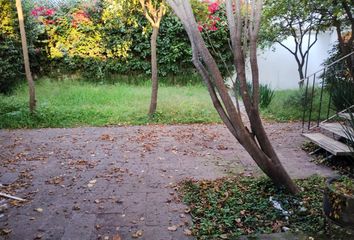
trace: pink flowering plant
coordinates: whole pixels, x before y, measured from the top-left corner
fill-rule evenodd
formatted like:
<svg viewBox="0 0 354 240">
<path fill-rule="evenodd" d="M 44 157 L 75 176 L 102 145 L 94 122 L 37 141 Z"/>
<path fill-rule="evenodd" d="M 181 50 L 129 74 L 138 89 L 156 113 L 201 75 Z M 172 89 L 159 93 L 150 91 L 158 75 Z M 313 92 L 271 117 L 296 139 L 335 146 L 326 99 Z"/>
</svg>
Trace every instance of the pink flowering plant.
<svg viewBox="0 0 354 240">
<path fill-rule="evenodd" d="M 200 32 L 207 31 L 216 31 L 219 29 L 218 25 L 220 24 L 222 20 L 220 16 L 218 15 L 223 14 L 222 9 L 222 5 L 223 4 L 218 1 L 204 0 L 201 2 L 192 1 L 194 12 L 195 13 L 198 23 L 198 28 Z"/>
<path fill-rule="evenodd" d="M 215 1 L 211 0 L 203 0 L 202 2 L 198 0 L 192 0 L 192 6 L 198 25 L 198 29 L 202 34 L 209 49 L 213 49 L 211 52 L 220 67 L 219 67 L 225 76 L 231 75 L 233 71 L 232 64 L 232 54 L 229 48 L 229 31 L 227 25 L 227 21 L 226 14 L 225 5 L 224 1 L 220 0 Z"/>
<path fill-rule="evenodd" d="M 39 7 L 35 7 L 31 12 L 31 15 L 35 18 L 41 22 L 45 25 L 53 24 L 55 23 L 54 16 L 56 12 L 57 11 L 53 8 L 48 8 L 44 6 L 37 6 Z"/>
</svg>

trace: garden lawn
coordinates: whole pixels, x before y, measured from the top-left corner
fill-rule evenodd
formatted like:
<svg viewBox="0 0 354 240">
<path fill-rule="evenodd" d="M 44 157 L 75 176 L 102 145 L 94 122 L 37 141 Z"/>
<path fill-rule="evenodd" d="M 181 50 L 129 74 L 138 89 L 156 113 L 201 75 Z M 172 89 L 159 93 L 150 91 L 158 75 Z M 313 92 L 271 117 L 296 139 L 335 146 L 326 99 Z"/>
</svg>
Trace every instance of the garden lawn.
<svg viewBox="0 0 354 240">
<path fill-rule="evenodd" d="M 118 125 L 138 125 L 150 123 L 163 123 L 168 124 L 191 123 L 206 123 L 221 122 L 212 105 L 210 98 L 206 89 L 200 85 L 178 87 L 174 86 L 160 86 L 159 91 L 157 113 L 150 119 L 147 114 L 150 102 L 150 96 L 151 88 L 149 84 L 139 86 L 135 85 L 118 84 L 112 85 L 97 85 L 85 82 L 68 80 L 58 81 L 54 81 L 50 79 L 42 79 L 36 82 L 37 106 L 37 110 L 33 115 L 29 114 L 28 105 L 28 95 L 26 85 L 22 85 L 10 96 L 0 95 L 0 128 L 32 128 L 55 127 L 97 126 Z"/>
</svg>

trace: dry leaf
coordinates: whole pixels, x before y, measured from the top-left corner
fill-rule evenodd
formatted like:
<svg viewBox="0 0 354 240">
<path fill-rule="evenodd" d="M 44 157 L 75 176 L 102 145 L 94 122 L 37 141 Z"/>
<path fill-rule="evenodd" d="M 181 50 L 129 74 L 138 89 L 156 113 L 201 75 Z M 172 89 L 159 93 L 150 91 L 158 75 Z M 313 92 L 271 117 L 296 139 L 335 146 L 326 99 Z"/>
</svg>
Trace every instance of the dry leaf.
<svg viewBox="0 0 354 240">
<path fill-rule="evenodd" d="M 39 235 L 38 233 L 34 239 L 42 239 L 44 235 L 43 233 L 39 233 Z"/>
<path fill-rule="evenodd" d="M 76 211 L 80 210 L 80 206 L 76 205 L 75 205 L 72 207 L 73 208 L 71 209 Z"/>
<path fill-rule="evenodd" d="M 184 229 L 183 233 L 187 236 L 191 236 L 192 235 L 192 231 L 188 229 Z"/>
<path fill-rule="evenodd" d="M 167 228 L 169 229 L 167 230 L 172 231 L 176 231 L 177 230 L 177 226 L 173 225 Z"/>
<path fill-rule="evenodd" d="M 222 239 L 229 239 L 227 234 L 221 234 L 219 237 Z"/>
<path fill-rule="evenodd" d="M 5 235 L 6 235 L 12 232 L 12 229 L 4 228 L 6 229 L 1 229 L 1 232 Z"/>
<path fill-rule="evenodd" d="M 33 210 L 41 213 L 43 212 L 43 209 L 41 208 L 37 208 Z"/>
<path fill-rule="evenodd" d="M 113 236 L 113 240 L 122 240 L 121 236 L 118 234 L 117 234 Z"/>
<path fill-rule="evenodd" d="M 143 236 L 143 230 L 139 230 L 134 233 L 132 235 L 133 238 L 138 238 L 142 236 Z"/>
</svg>

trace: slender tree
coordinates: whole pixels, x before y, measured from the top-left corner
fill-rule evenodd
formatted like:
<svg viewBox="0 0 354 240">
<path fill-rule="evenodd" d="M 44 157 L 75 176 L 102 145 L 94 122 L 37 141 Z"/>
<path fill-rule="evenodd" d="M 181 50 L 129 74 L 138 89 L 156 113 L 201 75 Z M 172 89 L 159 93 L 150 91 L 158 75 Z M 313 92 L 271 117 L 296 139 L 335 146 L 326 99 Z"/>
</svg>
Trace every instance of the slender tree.
<svg viewBox="0 0 354 240">
<path fill-rule="evenodd" d="M 166 12 L 166 7 L 164 1 L 144 0 L 139 0 L 141 6 L 143 10 L 144 15 L 151 25 L 152 27 L 152 33 L 150 42 L 151 46 L 151 71 L 152 77 L 151 75 L 152 86 L 151 99 L 149 111 L 149 115 L 153 115 L 156 111 L 157 106 L 158 86 L 158 78 L 157 55 L 157 39 L 161 21 L 163 17 Z"/>
<path fill-rule="evenodd" d="M 308 58 L 310 50 L 318 40 L 318 35 L 324 27 L 322 26 L 324 16 L 313 11 L 311 7 L 312 4 L 302 1 L 274 0 L 266 0 L 263 12 L 262 26 L 261 30 L 262 40 L 271 44 L 275 42 L 292 54 L 298 66 L 299 81 L 305 78 L 307 74 L 307 70 L 305 64 Z M 290 47 L 282 42 L 289 37 L 294 42 L 294 47 Z"/>
<path fill-rule="evenodd" d="M 323 16 L 324 20 L 321 25 L 326 28 L 334 28 L 336 32 L 339 46 L 342 56 L 347 55 L 354 51 L 354 0 L 301 0 L 303 1 L 311 6 L 312 11 L 317 14 Z M 352 78 L 354 77 L 354 55 L 352 55 L 346 59 L 347 66 Z"/>
<path fill-rule="evenodd" d="M 183 0 L 167 0 L 168 3 L 182 22 L 191 42 L 193 57 L 192 61 L 206 84 L 214 106 L 223 121 L 232 134 L 243 146 L 266 175 L 270 177 L 275 184 L 280 186 L 284 186 L 292 193 L 297 193 L 299 190 L 287 173 L 283 167 L 276 153 L 273 148 L 262 124 L 259 112 L 259 77 L 256 53 L 257 47 L 257 41 L 260 25 L 262 2 L 261 0 L 226 0 L 226 10 L 230 34 L 231 46 L 234 57 L 234 64 L 241 90 L 241 94 L 250 124 L 250 130 L 246 126 L 241 117 L 241 112 L 238 101 L 234 104 L 230 96 L 220 71 L 214 59 L 206 46 L 198 27 L 189 1 Z M 249 51 L 253 90 L 251 94 L 247 88 L 246 77 L 246 58 L 245 54 Z"/>
<path fill-rule="evenodd" d="M 23 12 L 22 7 L 21 0 L 16 0 L 16 6 L 18 15 L 19 25 L 21 36 L 22 49 L 23 53 L 24 62 L 26 78 L 28 83 L 29 89 L 29 108 L 32 114 L 35 109 L 36 105 L 35 90 L 34 82 L 32 76 L 30 68 L 30 64 L 29 60 L 27 42 L 25 29 L 24 22 Z"/>
</svg>

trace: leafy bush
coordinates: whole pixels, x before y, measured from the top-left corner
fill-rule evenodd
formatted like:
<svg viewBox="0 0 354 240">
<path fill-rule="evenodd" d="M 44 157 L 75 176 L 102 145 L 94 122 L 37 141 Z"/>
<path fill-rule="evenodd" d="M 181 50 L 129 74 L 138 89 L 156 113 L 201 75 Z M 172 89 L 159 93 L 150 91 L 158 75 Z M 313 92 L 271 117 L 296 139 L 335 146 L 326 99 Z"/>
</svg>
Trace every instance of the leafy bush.
<svg viewBox="0 0 354 240">
<path fill-rule="evenodd" d="M 333 65 L 327 69 L 326 73 L 321 76 L 325 82 L 328 90 L 332 95 L 332 99 L 333 105 L 336 111 L 340 111 L 345 109 L 353 105 L 354 105 L 354 80 L 352 75 L 351 77 L 351 72 L 345 60 L 340 62 Z M 338 46 L 335 46 L 331 49 L 329 58 L 325 61 L 323 65 L 327 66 L 334 62 L 342 56 L 341 52 Z"/>
<path fill-rule="evenodd" d="M 84 78 L 99 82 L 113 75 L 133 75 L 150 74 L 150 37 L 152 29 L 150 25 L 138 9 L 132 10 L 130 16 L 120 16 L 116 7 L 112 1 L 103 0 L 92 3 L 85 1 L 73 1 L 55 8 L 50 2 L 40 1 L 38 5 L 29 11 L 31 15 L 37 19 L 37 27 L 44 32 L 40 37 L 45 37 L 48 43 L 40 49 L 46 47 L 53 66 L 61 68 L 60 72 L 75 73 L 81 74 Z M 191 62 L 192 55 L 188 37 L 181 23 L 171 10 L 167 12 L 162 21 L 157 42 L 158 50 L 158 68 L 160 76 L 168 76 L 176 80 L 175 76 L 183 75 L 188 76 L 194 73 L 194 67 Z M 213 27 L 202 32 L 204 37 L 208 38 L 208 43 L 222 70 L 225 75 L 232 72 L 231 66 L 232 56 L 228 46 L 228 29 L 223 23 L 226 19 L 221 6 L 216 8 L 213 4 L 212 22 L 207 16 L 208 23 Z M 208 11 L 208 4 L 195 1 L 196 5 Z M 42 66 L 50 67 L 46 61 Z"/>
<path fill-rule="evenodd" d="M 10 92 L 22 76 L 22 63 L 21 44 L 19 38 L 16 14 L 16 10 L 15 5 L 13 1 L 0 0 L 0 62 L 0 93 L 6 93 Z"/>
</svg>

